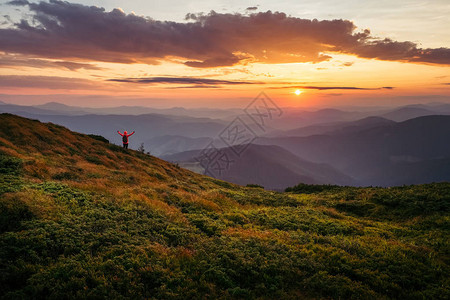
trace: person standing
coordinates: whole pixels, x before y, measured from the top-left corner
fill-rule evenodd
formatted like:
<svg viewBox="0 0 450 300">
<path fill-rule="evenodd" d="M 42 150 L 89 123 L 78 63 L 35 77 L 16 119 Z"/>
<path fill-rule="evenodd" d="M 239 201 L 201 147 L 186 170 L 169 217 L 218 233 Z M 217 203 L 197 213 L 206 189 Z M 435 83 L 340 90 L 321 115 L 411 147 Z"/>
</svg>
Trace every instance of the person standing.
<svg viewBox="0 0 450 300">
<path fill-rule="evenodd" d="M 123 148 L 128 149 L 128 137 L 134 134 L 136 132 L 134 131 L 130 134 L 127 133 L 127 131 L 124 131 L 124 134 L 120 133 L 120 131 L 117 131 L 120 136 L 121 134 L 123 143 Z"/>
</svg>

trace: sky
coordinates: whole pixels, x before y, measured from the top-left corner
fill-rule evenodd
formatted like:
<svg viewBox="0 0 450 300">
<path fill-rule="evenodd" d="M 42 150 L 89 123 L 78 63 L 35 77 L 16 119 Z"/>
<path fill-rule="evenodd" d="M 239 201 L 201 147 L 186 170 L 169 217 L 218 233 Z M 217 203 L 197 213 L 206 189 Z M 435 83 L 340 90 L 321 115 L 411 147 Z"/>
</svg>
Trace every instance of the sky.
<svg viewBox="0 0 450 300">
<path fill-rule="evenodd" d="M 409 104 L 437 102 L 450 102 L 450 4 L 448 0 L 423 1 L 409 0 L 387 1 L 328 0 L 324 1 L 234 1 L 202 0 L 188 1 L 109 0 L 99 1 L 38 1 L 15 0 L 0 2 L 0 101 L 18 104 L 40 104 L 52 101 L 81 106 L 141 105 L 155 107 L 243 107 L 262 90 L 283 107 L 395 106 Z"/>
</svg>

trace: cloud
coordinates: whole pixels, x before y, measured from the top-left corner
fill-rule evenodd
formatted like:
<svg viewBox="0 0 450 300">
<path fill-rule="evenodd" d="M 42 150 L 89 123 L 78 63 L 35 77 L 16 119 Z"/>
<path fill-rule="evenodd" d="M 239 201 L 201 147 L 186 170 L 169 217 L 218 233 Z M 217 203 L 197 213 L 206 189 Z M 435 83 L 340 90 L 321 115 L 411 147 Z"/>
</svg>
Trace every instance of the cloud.
<svg viewBox="0 0 450 300">
<path fill-rule="evenodd" d="M 223 90 L 224 89 L 220 86 L 216 85 L 207 85 L 201 84 L 203 85 L 199 85 L 181 86 L 170 86 L 165 88 L 168 89 L 206 89 L 219 89 L 219 88 Z"/>
<path fill-rule="evenodd" d="M 88 89 L 99 89 L 98 83 L 85 79 L 64 77 L 50 76 L 32 76 L 10 75 L 0 75 L 0 87 L 15 88 L 40 88 L 56 90 L 65 89 L 71 90 Z"/>
<path fill-rule="evenodd" d="M 81 63 L 72 62 L 66 61 L 54 61 L 53 64 L 73 71 L 74 70 L 82 69 L 91 70 L 104 70 L 104 68 L 101 68 L 91 64 Z"/>
<path fill-rule="evenodd" d="M 65 69 L 69 70 L 74 71 L 81 69 L 92 70 L 102 70 L 104 69 L 91 64 L 65 61 L 55 61 L 40 59 L 24 57 L 15 55 L 5 55 L 0 56 L 0 68 L 18 68 L 22 67 L 43 68 L 50 68 Z"/>
<path fill-rule="evenodd" d="M 13 27 L 0 29 L 0 51 L 25 54 L 55 59 L 155 64 L 162 60 L 177 58 L 189 67 L 204 68 L 227 66 L 257 62 L 264 63 L 293 63 L 304 62 L 317 63 L 332 58 L 325 53 L 341 53 L 355 55 L 363 58 L 418 63 L 441 64 L 450 65 L 450 48 L 422 49 L 412 42 L 400 42 L 389 39 L 378 39 L 371 36 L 369 30 L 357 32 L 355 24 L 347 20 L 311 20 L 292 17 L 280 12 L 264 12 L 244 14 L 217 13 L 213 11 L 208 14 L 188 14 L 185 22 L 159 21 L 133 14 L 125 14 L 120 8 L 108 12 L 103 8 L 53 0 L 47 2 L 31 3 L 21 0 L 10 1 L 11 5 L 27 5 L 31 13 L 32 19 L 23 19 Z"/>
<path fill-rule="evenodd" d="M 24 6 L 29 4 L 29 2 L 25 0 L 12 0 L 14 1 L 10 1 L 5 4 L 16 6 Z"/>
<path fill-rule="evenodd" d="M 320 86 L 298 85 L 285 85 L 289 83 L 281 82 L 272 82 L 271 84 L 259 81 L 241 81 L 225 80 L 205 78 L 187 77 L 143 77 L 141 78 L 118 78 L 108 79 L 106 80 L 112 82 L 146 84 L 168 84 L 172 86 L 167 87 L 171 89 L 188 88 L 219 88 L 225 85 L 251 85 L 255 84 L 264 85 L 269 89 L 300 89 L 323 90 L 370 90 L 393 89 L 395 87 L 382 87 L 370 88 L 346 86 Z M 175 85 L 182 85 L 180 86 L 173 86 Z"/>
<path fill-rule="evenodd" d="M 272 87 L 271 89 L 302 89 L 323 90 L 371 90 L 390 89 L 394 89 L 394 87 L 383 87 L 371 88 L 342 86 L 310 86 L 298 85 L 296 86 Z"/>
<path fill-rule="evenodd" d="M 199 88 L 207 86 L 210 87 L 216 87 L 219 85 L 239 85 L 258 84 L 262 84 L 261 82 L 249 81 L 236 81 L 213 79 L 204 78 L 184 77 L 149 77 L 145 78 L 132 78 L 112 79 L 108 79 L 108 81 L 119 82 L 133 83 L 148 84 L 182 84 L 193 85 L 193 87 L 199 87 Z"/>
</svg>

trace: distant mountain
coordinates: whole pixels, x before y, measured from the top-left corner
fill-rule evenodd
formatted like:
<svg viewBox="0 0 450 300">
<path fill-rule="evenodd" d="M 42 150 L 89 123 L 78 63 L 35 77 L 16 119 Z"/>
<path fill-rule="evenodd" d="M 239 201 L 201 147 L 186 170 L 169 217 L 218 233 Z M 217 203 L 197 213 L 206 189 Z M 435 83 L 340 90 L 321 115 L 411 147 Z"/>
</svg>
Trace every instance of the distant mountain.
<svg viewBox="0 0 450 300">
<path fill-rule="evenodd" d="M 55 102 L 48 102 L 48 103 L 40 105 L 35 105 L 31 107 L 33 107 L 54 112 L 51 114 L 77 115 L 82 115 L 91 113 L 88 110 L 81 107 L 69 106 L 61 103 Z"/>
<path fill-rule="evenodd" d="M 250 184 L 258 184 L 270 189 L 281 190 L 300 182 L 311 184 L 328 184 L 353 185 L 357 182 L 343 173 L 326 164 L 313 163 L 309 161 L 302 159 L 280 147 L 272 145 L 266 146 L 252 144 L 244 151 L 240 157 L 236 157 L 230 148 L 223 148 L 221 149 L 229 158 L 233 158 L 234 162 L 230 164 L 228 169 L 219 174 L 219 172 L 212 172 L 217 178 L 239 184 L 243 185 Z M 198 150 L 193 150 L 166 156 L 162 156 L 163 159 L 174 162 L 194 162 L 200 151 Z"/>
<path fill-rule="evenodd" d="M 295 136 L 304 137 L 313 135 L 317 135 L 330 133 L 337 134 L 341 133 L 342 134 L 360 131 L 380 126 L 387 125 L 391 125 L 396 122 L 380 117 L 373 116 L 371 117 L 367 117 L 359 120 L 347 122 L 326 123 L 324 124 L 307 126 L 285 131 L 272 134 L 272 136 Z"/>
<path fill-rule="evenodd" d="M 430 107 L 435 111 L 445 114 L 450 114 L 450 104 L 448 103 L 431 103 L 427 105 Z"/>
<path fill-rule="evenodd" d="M 336 134 L 318 135 L 306 137 L 293 137 L 263 138 L 257 139 L 256 143 L 266 145 L 277 145 L 303 158 L 314 162 L 327 163 L 358 180 L 365 185 L 387 185 L 417 183 L 406 170 L 410 168 L 419 173 L 418 165 L 426 169 L 428 164 L 435 165 L 436 160 L 450 158 L 450 116 L 425 116 L 386 126 L 381 126 L 365 130 L 343 134 Z M 439 178 L 428 176 L 421 176 L 422 183 L 436 181 L 450 181 L 450 169 L 443 165 L 434 167 L 442 171 L 436 170 L 435 174 L 440 174 Z M 395 180 L 386 180 L 392 172 L 397 174 Z"/>
<path fill-rule="evenodd" d="M 71 106 L 67 105 L 57 102 L 48 102 L 48 103 L 37 105 L 32 106 L 38 108 L 39 108 L 51 111 L 53 111 L 53 114 L 57 113 L 59 114 L 61 113 L 73 115 L 74 114 L 78 115 L 89 114 L 89 111 L 84 109 L 81 107 Z"/>
<path fill-rule="evenodd" d="M 156 156 L 169 155 L 185 151 L 193 150 L 197 149 L 201 149 L 207 146 L 209 142 L 210 142 L 214 139 L 210 137 L 203 137 L 193 138 L 184 136 L 174 135 L 166 135 L 162 136 L 157 136 L 145 141 L 144 143 L 148 148 L 151 152 L 151 154 Z"/>
<path fill-rule="evenodd" d="M 391 126 L 395 124 L 395 121 L 390 120 L 380 117 L 375 116 L 371 116 L 355 121 L 344 123 L 335 127 L 334 129 L 330 128 L 329 133 L 336 134 L 347 134 L 354 133 L 374 128 L 379 127 L 387 126 Z"/>
<path fill-rule="evenodd" d="M 327 128 L 322 128 L 321 125 L 330 126 L 339 126 L 347 122 L 352 122 L 365 119 L 371 117 L 376 117 L 399 122 L 418 117 L 432 115 L 450 115 L 450 104 L 441 103 L 435 104 L 424 104 L 410 105 L 392 108 L 387 108 L 381 109 L 377 107 L 359 110 L 322 109 L 314 111 L 310 111 L 298 109 L 287 109 L 283 110 L 283 115 L 279 118 L 270 121 L 270 125 L 279 131 L 274 130 L 270 135 L 275 136 L 281 131 L 294 131 L 298 130 L 301 132 L 292 134 L 298 136 L 306 136 L 312 134 L 322 134 L 326 131 L 329 132 Z M 367 125 L 371 126 L 370 121 L 375 123 L 382 120 L 380 119 L 367 119 Z M 299 128 L 311 127 L 306 129 Z"/>
<path fill-rule="evenodd" d="M 26 113 L 18 113 L 19 115 L 30 118 L 39 120 L 43 122 L 50 122 L 62 125 L 74 131 L 89 134 L 93 134 L 102 135 L 113 143 L 121 144 L 121 139 L 116 130 L 125 131 L 137 131 L 130 139 L 130 147 L 136 149 L 143 141 L 145 147 L 150 149 L 154 146 L 146 144 L 150 139 L 158 136 L 169 135 L 175 135 L 193 138 L 212 137 L 216 136 L 227 124 L 225 121 L 215 120 L 207 118 L 197 118 L 182 116 L 173 116 L 156 114 L 134 115 L 84 115 L 78 116 L 56 115 L 41 115 Z"/>
<path fill-rule="evenodd" d="M 240 109 L 221 109 L 205 108 L 187 109 L 182 107 L 164 108 L 156 108 L 137 106 L 101 107 L 103 108 L 80 107 L 67 105 L 57 102 L 49 102 L 44 104 L 31 106 L 9 104 L 0 101 L 0 112 L 7 113 L 16 113 L 18 112 L 34 114 L 57 115 L 80 115 L 91 114 L 106 115 L 110 114 L 117 115 L 130 115 L 153 114 L 161 114 L 175 116 L 182 116 L 202 118 L 213 118 L 222 119 L 235 116 L 243 111 Z"/>
<path fill-rule="evenodd" d="M 381 173 L 375 174 L 379 186 L 395 186 L 407 184 L 418 184 L 448 181 L 450 181 L 450 154 L 448 157 L 419 161 L 415 161 L 415 159 L 410 157 L 403 157 L 403 159 L 396 157 L 391 157 L 391 159 L 394 163 L 392 164 Z"/>
<path fill-rule="evenodd" d="M 436 112 L 428 109 L 427 108 L 419 107 L 409 106 L 407 107 L 403 107 L 392 111 L 382 115 L 381 116 L 387 119 L 393 120 L 394 121 L 401 122 L 410 119 L 423 116 L 434 115 L 436 114 Z"/>
<path fill-rule="evenodd" d="M 122 106 L 120 107 L 104 108 L 100 108 L 96 109 L 90 108 L 85 109 L 90 112 L 96 114 L 122 114 L 129 115 L 152 114 L 150 113 L 178 116 L 183 116 L 201 118 L 209 118 L 224 119 L 228 117 L 232 117 L 238 114 L 242 110 L 238 109 L 224 109 L 202 108 L 189 109 L 181 107 L 165 108 L 155 108 L 135 106 Z"/>
<path fill-rule="evenodd" d="M 294 109 L 292 110 L 285 109 L 281 116 L 273 119 L 269 121 L 269 125 L 274 128 L 280 130 L 289 130 L 301 127 L 326 123 L 340 122 L 344 122 L 357 120 L 371 115 L 367 112 L 360 112 L 344 111 L 336 109 L 323 109 L 315 111 L 310 111 Z"/>
<path fill-rule="evenodd" d="M 368 108 L 357 110 L 343 110 L 330 108 L 315 110 L 308 110 L 296 108 L 282 108 L 282 115 L 267 121 L 265 125 L 266 132 L 273 132 L 272 136 L 283 130 L 293 130 L 314 125 L 335 125 L 345 122 L 350 122 L 373 116 L 377 116 L 396 121 L 402 121 L 420 116 L 440 114 L 450 114 L 450 104 L 442 103 L 432 103 L 430 104 L 420 104 L 403 106 L 392 109 Z M 244 117 L 243 109 L 191 108 L 176 107 L 168 108 L 157 108 L 137 106 L 101 107 L 102 108 L 82 107 L 72 106 L 53 101 L 45 104 L 30 106 L 8 104 L 0 102 L 0 112 L 40 114 L 49 115 L 83 115 L 87 114 L 106 115 L 126 115 L 159 114 L 175 116 L 186 116 L 198 118 L 208 118 L 224 120 L 229 122 L 239 115 Z M 321 133 L 321 128 L 317 133 L 311 128 L 313 134 L 317 134 Z M 308 133 L 301 133 L 302 137 Z"/>
<path fill-rule="evenodd" d="M 31 106 L 25 106 L 10 104 L 4 103 L 0 103 L 0 113 L 11 113 L 21 115 L 27 114 L 44 115 L 51 115 L 56 113 L 55 111 L 44 108 L 37 107 Z M 57 113 L 61 113 L 63 112 L 59 112 Z"/>
</svg>

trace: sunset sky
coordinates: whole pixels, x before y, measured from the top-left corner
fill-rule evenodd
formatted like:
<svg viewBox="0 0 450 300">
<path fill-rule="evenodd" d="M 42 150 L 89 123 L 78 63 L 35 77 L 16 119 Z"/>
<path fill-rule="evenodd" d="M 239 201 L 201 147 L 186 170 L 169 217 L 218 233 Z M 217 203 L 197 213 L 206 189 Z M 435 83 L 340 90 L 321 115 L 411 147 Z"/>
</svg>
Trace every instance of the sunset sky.
<svg viewBox="0 0 450 300">
<path fill-rule="evenodd" d="M 411 0 L 385 1 L 332 0 L 278 1 L 228 1 L 208 0 L 181 1 L 115 0 L 93 1 L 35 1 L 16 0 L 0 2 L 0 100 L 8 103 L 25 104 L 37 104 L 53 101 L 74 105 L 89 106 L 143 105 L 157 107 L 241 107 L 263 90 L 281 106 L 301 107 L 348 106 L 384 106 L 436 102 L 450 102 L 450 2 L 446 0 L 422 1 Z"/>
</svg>

